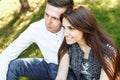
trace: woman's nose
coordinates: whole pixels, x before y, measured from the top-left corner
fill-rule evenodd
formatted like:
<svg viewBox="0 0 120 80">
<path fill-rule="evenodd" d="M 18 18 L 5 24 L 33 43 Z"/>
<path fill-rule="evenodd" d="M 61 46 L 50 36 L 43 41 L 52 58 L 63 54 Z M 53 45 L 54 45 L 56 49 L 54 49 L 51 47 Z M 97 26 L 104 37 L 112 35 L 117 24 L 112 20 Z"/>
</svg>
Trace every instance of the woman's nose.
<svg viewBox="0 0 120 80">
<path fill-rule="evenodd" d="M 64 30 L 64 36 L 70 35 L 69 34 L 69 30 L 65 29 Z"/>
</svg>

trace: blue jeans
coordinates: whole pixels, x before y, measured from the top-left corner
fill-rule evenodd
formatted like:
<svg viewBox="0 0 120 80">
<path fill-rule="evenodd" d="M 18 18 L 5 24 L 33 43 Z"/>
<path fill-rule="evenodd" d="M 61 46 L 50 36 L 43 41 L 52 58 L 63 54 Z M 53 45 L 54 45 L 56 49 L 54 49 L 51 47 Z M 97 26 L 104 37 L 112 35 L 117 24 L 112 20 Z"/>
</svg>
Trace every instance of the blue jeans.
<svg viewBox="0 0 120 80">
<path fill-rule="evenodd" d="M 25 58 L 23 59 L 18 59 L 11 61 L 11 63 L 9 65 L 7 76 L 7 80 L 18 80 L 18 77 L 22 76 L 26 77 L 33 78 L 41 80 L 55 80 L 57 73 L 58 67 L 59 66 L 53 63 L 49 63 L 49 64 L 45 61 L 43 60 L 45 59 L 37 58 Z M 69 71 L 67 80 L 76 80 L 73 73 L 71 69 Z"/>
</svg>

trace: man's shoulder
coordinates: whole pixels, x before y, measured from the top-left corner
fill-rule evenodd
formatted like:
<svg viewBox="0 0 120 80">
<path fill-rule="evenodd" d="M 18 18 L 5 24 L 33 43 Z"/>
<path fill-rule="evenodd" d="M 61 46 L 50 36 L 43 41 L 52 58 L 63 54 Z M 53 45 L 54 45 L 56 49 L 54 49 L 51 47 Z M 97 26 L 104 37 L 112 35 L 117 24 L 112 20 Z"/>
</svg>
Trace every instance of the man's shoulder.
<svg viewBox="0 0 120 80">
<path fill-rule="evenodd" d="M 45 24 L 44 18 L 40 20 L 32 23 L 31 25 L 34 25 Z"/>
<path fill-rule="evenodd" d="M 28 29 L 40 29 L 45 26 L 45 22 L 44 19 L 41 19 L 41 20 L 34 22 L 29 25 Z"/>
<path fill-rule="evenodd" d="M 38 31 L 39 33 L 41 29 L 41 31 L 44 30 L 45 24 L 44 19 L 42 19 L 40 20 L 35 22 L 29 25 L 27 29 L 25 30 L 32 32 L 30 31 L 35 32 L 33 31 L 37 32 Z"/>
</svg>

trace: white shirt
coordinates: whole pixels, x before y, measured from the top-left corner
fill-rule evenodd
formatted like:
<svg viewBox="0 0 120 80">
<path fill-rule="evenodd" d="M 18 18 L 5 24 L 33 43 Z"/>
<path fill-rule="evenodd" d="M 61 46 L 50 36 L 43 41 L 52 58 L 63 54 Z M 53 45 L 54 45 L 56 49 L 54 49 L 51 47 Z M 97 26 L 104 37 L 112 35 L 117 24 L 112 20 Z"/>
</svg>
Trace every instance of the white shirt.
<svg viewBox="0 0 120 80">
<path fill-rule="evenodd" d="M 10 62 L 12 60 L 18 57 L 23 50 L 24 50 L 34 42 L 37 44 L 41 51 L 44 57 L 44 60 L 48 63 L 53 63 L 57 64 L 58 62 L 58 51 L 60 46 L 62 42 L 64 37 L 63 32 L 63 28 L 61 28 L 61 30 L 57 33 L 53 33 L 49 32 L 46 28 L 44 19 L 41 20 L 32 24 L 15 40 L 1 53 L 0 58 L 0 80 L 6 80 L 6 74 L 8 69 L 8 65 Z"/>
</svg>

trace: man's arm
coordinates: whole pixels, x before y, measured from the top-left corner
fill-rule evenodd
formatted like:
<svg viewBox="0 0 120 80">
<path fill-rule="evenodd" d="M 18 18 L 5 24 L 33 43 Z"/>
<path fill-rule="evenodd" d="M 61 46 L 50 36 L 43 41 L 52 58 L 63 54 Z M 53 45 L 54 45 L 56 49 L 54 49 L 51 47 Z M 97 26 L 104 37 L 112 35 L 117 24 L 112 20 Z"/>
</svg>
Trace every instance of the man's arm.
<svg viewBox="0 0 120 80">
<path fill-rule="evenodd" d="M 32 42 L 31 33 L 33 33 L 29 30 L 32 30 L 30 28 L 26 30 L 15 40 L 0 54 L 0 80 L 6 80 L 6 76 L 8 68 L 8 66 L 11 60 L 12 61 L 14 59 L 15 59 L 19 56 L 21 52 L 27 48 Z"/>
<path fill-rule="evenodd" d="M 69 60 L 69 55 L 66 53 L 61 60 L 59 66 L 57 76 L 55 80 L 66 80 L 67 78 L 67 76 L 69 68 L 69 64 L 70 58 Z"/>
</svg>

